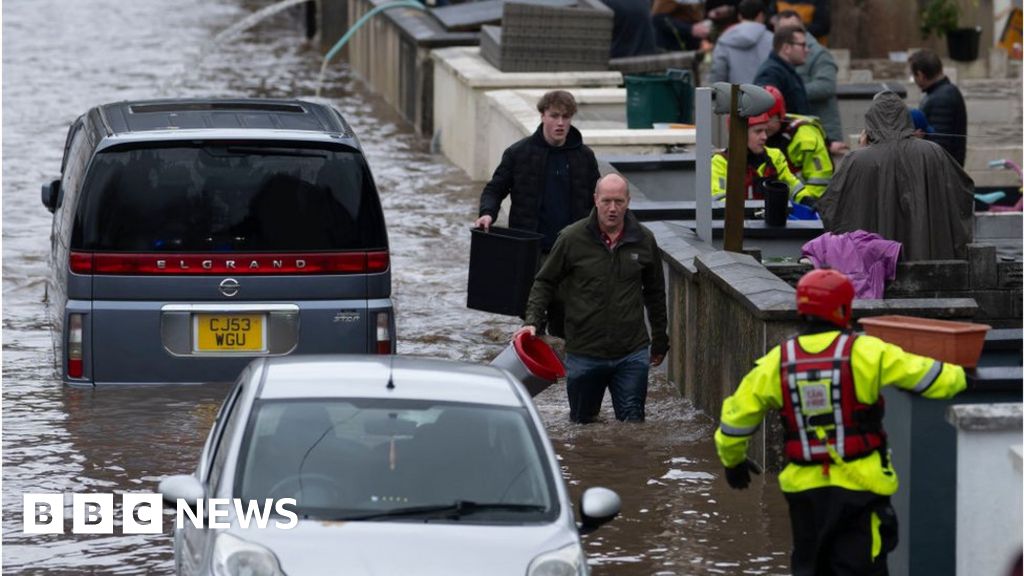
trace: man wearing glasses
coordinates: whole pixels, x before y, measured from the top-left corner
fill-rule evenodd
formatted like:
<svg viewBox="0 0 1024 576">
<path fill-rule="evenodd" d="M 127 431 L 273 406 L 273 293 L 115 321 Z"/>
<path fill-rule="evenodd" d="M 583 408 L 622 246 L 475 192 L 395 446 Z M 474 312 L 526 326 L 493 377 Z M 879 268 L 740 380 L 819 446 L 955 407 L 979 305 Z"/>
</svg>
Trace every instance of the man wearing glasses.
<svg viewBox="0 0 1024 576">
<path fill-rule="evenodd" d="M 773 39 L 773 51 L 765 62 L 759 68 L 753 83 L 762 86 L 773 85 L 779 89 L 785 100 L 787 108 L 792 113 L 805 115 L 810 113 L 807 95 L 803 81 L 797 72 L 796 67 L 804 63 L 807 57 L 807 44 L 804 26 L 783 26 L 776 29 Z"/>
</svg>

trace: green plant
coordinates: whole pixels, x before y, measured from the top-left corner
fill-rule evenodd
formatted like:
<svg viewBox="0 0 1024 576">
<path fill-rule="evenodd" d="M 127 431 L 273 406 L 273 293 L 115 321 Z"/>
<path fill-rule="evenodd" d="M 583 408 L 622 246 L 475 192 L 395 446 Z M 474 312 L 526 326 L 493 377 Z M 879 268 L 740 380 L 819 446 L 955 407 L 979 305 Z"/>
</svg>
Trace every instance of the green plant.
<svg viewBox="0 0 1024 576">
<path fill-rule="evenodd" d="M 928 0 L 920 15 L 920 28 L 923 38 L 927 39 L 933 34 L 939 37 L 943 36 L 949 31 L 957 28 L 960 14 L 960 8 L 955 0 Z"/>
</svg>

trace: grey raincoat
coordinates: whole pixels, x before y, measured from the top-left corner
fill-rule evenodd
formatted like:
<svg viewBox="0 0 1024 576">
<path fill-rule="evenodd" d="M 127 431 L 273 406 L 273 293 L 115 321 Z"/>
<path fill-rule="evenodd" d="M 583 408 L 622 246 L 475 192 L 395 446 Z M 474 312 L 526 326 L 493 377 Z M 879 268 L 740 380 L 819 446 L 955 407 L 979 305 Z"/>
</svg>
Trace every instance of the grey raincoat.
<svg viewBox="0 0 1024 576">
<path fill-rule="evenodd" d="M 861 230 L 877 233 L 885 238 L 903 243 L 902 260 L 964 259 L 967 255 L 967 245 L 973 239 L 973 181 L 954 159 L 937 144 L 914 137 L 912 121 L 908 109 L 895 93 L 886 91 L 877 95 L 865 116 L 865 122 L 869 145 L 847 155 L 840 165 L 827 189 L 816 205 L 827 231 L 837 234 Z"/>
</svg>

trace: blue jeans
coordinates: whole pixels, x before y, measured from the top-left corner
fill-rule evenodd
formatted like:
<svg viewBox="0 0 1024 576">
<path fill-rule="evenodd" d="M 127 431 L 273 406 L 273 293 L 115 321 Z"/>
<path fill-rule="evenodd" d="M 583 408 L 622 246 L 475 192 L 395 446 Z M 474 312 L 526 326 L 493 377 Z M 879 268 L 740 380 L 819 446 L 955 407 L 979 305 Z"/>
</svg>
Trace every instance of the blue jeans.
<svg viewBox="0 0 1024 576">
<path fill-rule="evenodd" d="M 650 359 L 649 347 L 645 347 L 621 358 L 606 359 L 570 354 L 566 355 L 567 388 L 571 422 L 586 423 L 594 421 L 599 413 L 606 388 L 610 391 L 616 420 L 625 421 L 644 421 Z"/>
</svg>

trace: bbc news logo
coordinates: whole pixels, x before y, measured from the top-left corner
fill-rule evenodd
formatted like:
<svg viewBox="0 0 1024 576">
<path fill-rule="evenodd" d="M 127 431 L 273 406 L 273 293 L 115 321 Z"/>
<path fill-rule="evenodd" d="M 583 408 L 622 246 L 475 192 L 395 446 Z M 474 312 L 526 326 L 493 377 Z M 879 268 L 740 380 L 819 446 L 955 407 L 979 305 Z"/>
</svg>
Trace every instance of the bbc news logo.
<svg viewBox="0 0 1024 576">
<path fill-rule="evenodd" d="M 296 502 L 294 498 L 254 500 L 211 498 L 198 500 L 193 508 L 185 500 L 177 499 L 175 509 L 175 525 L 179 530 L 190 524 L 197 528 L 225 529 L 231 527 L 231 517 L 235 519 L 240 527 L 244 529 L 254 525 L 259 528 L 291 529 L 297 525 L 298 517 L 294 509 Z M 115 493 L 98 493 L 94 494 L 72 494 L 71 519 L 71 534 L 114 534 L 115 506 Z M 121 533 L 126 534 L 159 534 L 164 532 L 163 499 L 159 493 L 122 493 L 121 498 Z M 65 496 L 60 493 L 25 493 L 23 497 L 23 532 L 27 534 L 63 534 L 65 530 Z"/>
</svg>

